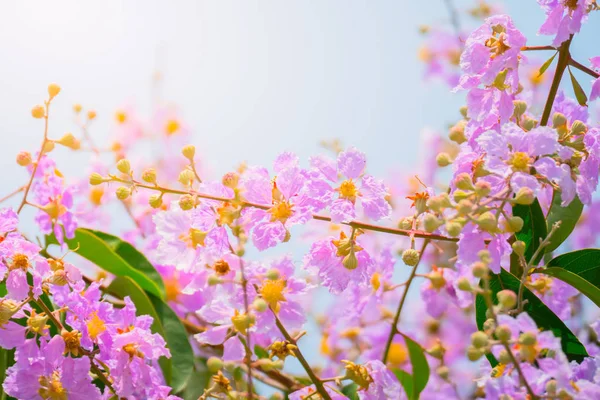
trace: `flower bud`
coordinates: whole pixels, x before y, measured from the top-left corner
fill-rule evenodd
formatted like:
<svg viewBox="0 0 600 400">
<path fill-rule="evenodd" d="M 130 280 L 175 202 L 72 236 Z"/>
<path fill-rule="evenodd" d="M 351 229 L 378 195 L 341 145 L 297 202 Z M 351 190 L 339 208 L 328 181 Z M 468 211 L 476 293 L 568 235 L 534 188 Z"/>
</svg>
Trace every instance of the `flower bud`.
<svg viewBox="0 0 600 400">
<path fill-rule="evenodd" d="M 547 382 L 545 387 L 546 391 L 549 396 L 555 396 L 557 392 L 557 381 L 553 379 L 552 379 Z"/>
<path fill-rule="evenodd" d="M 266 275 L 265 275 L 267 279 L 272 280 L 278 280 L 281 276 L 280 272 L 276 268 L 272 268 L 267 271 Z"/>
<path fill-rule="evenodd" d="M 497 229 L 497 222 L 496 218 L 493 214 L 492 212 L 488 211 L 483 213 L 474 221 L 482 228 L 482 229 L 488 232 L 495 232 Z"/>
<path fill-rule="evenodd" d="M 412 228 L 413 222 L 413 218 L 411 217 L 406 217 L 402 219 L 401 219 L 398 224 L 399 229 L 406 230 L 411 230 Z"/>
<path fill-rule="evenodd" d="M 153 208 L 156 209 L 161 207 L 163 202 L 162 198 L 162 194 L 154 194 L 150 196 L 148 200 L 149 205 Z"/>
<path fill-rule="evenodd" d="M 87 118 L 90 120 L 91 120 L 95 119 L 97 115 L 96 111 L 92 110 L 89 110 L 87 114 Z"/>
<path fill-rule="evenodd" d="M 466 141 L 466 137 L 464 132 L 466 123 L 465 122 L 467 121 L 461 120 L 455 125 L 450 129 L 448 136 L 450 140 L 458 144 L 462 144 Z"/>
<path fill-rule="evenodd" d="M 487 264 L 491 263 L 492 260 L 491 257 L 489 250 L 485 249 L 484 250 L 480 250 L 477 254 L 477 255 L 480 260 L 481 261 Z"/>
<path fill-rule="evenodd" d="M 191 161 L 192 161 L 195 155 L 195 146 L 191 145 L 187 145 L 182 148 L 182 154 L 183 156 Z"/>
<path fill-rule="evenodd" d="M 499 352 L 498 359 L 499 363 L 506 365 L 510 364 L 512 361 L 512 360 L 508 352 L 504 349 L 503 349 Z"/>
<path fill-rule="evenodd" d="M 423 223 L 425 231 L 429 232 L 429 233 L 433 232 L 440 227 L 443 223 L 443 221 L 439 220 L 435 215 L 431 214 L 425 214 L 423 221 Z"/>
<path fill-rule="evenodd" d="M 437 290 L 441 289 L 442 288 L 446 285 L 446 281 L 443 276 L 443 274 L 437 271 L 434 271 L 429 274 L 426 276 L 430 279 L 432 287 Z"/>
<path fill-rule="evenodd" d="M 127 187 L 122 186 L 118 188 L 117 187 L 116 194 L 117 198 L 121 200 L 125 200 L 126 199 L 130 196 L 131 192 L 131 190 Z"/>
<path fill-rule="evenodd" d="M 23 166 L 23 167 L 28 166 L 32 161 L 31 153 L 24 151 L 18 153 L 16 160 L 18 165 Z"/>
<path fill-rule="evenodd" d="M 458 237 L 460 234 L 463 228 L 461 224 L 457 222 L 448 222 L 445 224 L 445 228 L 449 235 L 449 236 L 454 237 Z"/>
<path fill-rule="evenodd" d="M 210 275 L 207 280 L 209 286 L 215 286 L 215 285 L 223 283 L 223 280 L 219 277 L 216 275 Z"/>
<path fill-rule="evenodd" d="M 402 261 L 408 266 L 409 266 L 413 267 L 417 265 L 420 259 L 420 252 L 414 249 L 406 249 L 402 254 Z"/>
<path fill-rule="evenodd" d="M 457 284 L 458 289 L 463 291 L 470 292 L 472 291 L 472 287 L 470 282 L 469 282 L 468 278 L 464 277 L 458 279 Z"/>
<path fill-rule="evenodd" d="M 524 256 L 526 248 L 526 246 L 525 242 L 518 240 L 519 241 L 515 241 L 512 245 L 512 249 L 515 254 L 519 256 Z"/>
<path fill-rule="evenodd" d="M 491 191 L 491 184 L 488 182 L 479 179 L 475 185 L 475 193 L 480 197 L 484 197 L 488 195 Z"/>
<path fill-rule="evenodd" d="M 480 261 L 473 263 L 472 270 L 473 275 L 477 278 L 481 278 L 485 276 L 488 272 L 488 266 L 484 263 Z"/>
<path fill-rule="evenodd" d="M 436 370 L 437 375 L 443 380 L 447 380 L 449 376 L 449 369 L 447 366 L 441 365 L 443 366 L 439 366 Z"/>
<path fill-rule="evenodd" d="M 90 185 L 97 186 L 95 185 L 99 185 L 105 182 L 105 180 L 102 176 L 102 175 L 96 172 L 95 172 L 91 174 L 89 180 Z"/>
<path fill-rule="evenodd" d="M 529 205 L 533 203 L 535 199 L 535 195 L 533 191 L 529 188 L 525 187 L 522 187 L 517 193 L 514 199 L 515 204 L 525 205 Z"/>
<path fill-rule="evenodd" d="M 233 172 L 227 172 L 222 178 L 222 184 L 227 187 L 232 188 L 232 189 L 237 187 L 239 180 L 239 176 L 237 173 Z"/>
<path fill-rule="evenodd" d="M 437 165 L 440 167 L 445 167 L 451 164 L 452 161 L 448 153 L 444 152 L 442 152 L 438 154 L 436 158 Z"/>
<path fill-rule="evenodd" d="M 586 125 L 581 121 L 580 120 L 576 120 L 572 123 L 571 128 L 571 132 L 570 130 L 571 135 L 576 136 L 581 134 L 585 134 L 588 130 Z"/>
<path fill-rule="evenodd" d="M 53 140 L 46 140 L 42 148 L 42 153 L 49 153 L 55 148 L 55 144 Z"/>
<path fill-rule="evenodd" d="M 194 172 L 188 169 L 186 169 L 180 172 L 178 180 L 182 185 L 186 186 L 190 186 L 194 181 Z"/>
<path fill-rule="evenodd" d="M 471 342 L 474 347 L 479 349 L 487 346 L 489 342 L 489 338 L 488 337 L 484 332 L 478 331 L 479 332 L 474 332 L 471 336 Z"/>
<path fill-rule="evenodd" d="M 149 169 L 144 170 L 141 177 L 144 181 L 148 183 L 155 184 L 156 182 L 157 175 L 156 170 L 152 168 L 147 168 Z"/>
<path fill-rule="evenodd" d="M 534 332 L 523 332 L 519 337 L 519 344 L 526 346 L 532 346 L 536 344 L 537 342 L 537 338 Z"/>
<path fill-rule="evenodd" d="M 468 107 L 466 106 L 461 106 L 459 110 L 460 113 L 462 117 L 466 119 L 468 116 Z"/>
<path fill-rule="evenodd" d="M 473 204 L 470 200 L 464 199 L 457 204 L 457 210 L 460 215 L 465 216 L 469 214 L 473 209 Z"/>
<path fill-rule="evenodd" d="M 358 260 L 355 254 L 354 250 L 351 250 L 349 254 L 344 257 L 342 263 L 345 268 L 349 270 L 353 270 L 357 268 L 358 266 Z"/>
<path fill-rule="evenodd" d="M 54 83 L 52 83 L 47 88 L 50 99 L 54 98 L 55 96 L 59 94 L 61 90 L 60 86 Z"/>
<path fill-rule="evenodd" d="M 182 195 L 179 199 L 179 205 L 181 209 L 185 211 L 190 210 L 195 207 L 196 203 L 196 202 L 193 196 L 189 194 L 184 194 L 186 195 Z"/>
<path fill-rule="evenodd" d="M 224 365 L 223 361 L 220 359 L 216 357 L 209 357 L 206 364 L 208 369 L 211 373 L 215 373 L 222 369 Z"/>
<path fill-rule="evenodd" d="M 41 105 L 37 105 L 32 108 L 31 113 L 32 116 L 37 119 L 44 118 L 45 114 L 45 110 L 43 106 Z"/>
<path fill-rule="evenodd" d="M 468 173 L 464 172 L 458 175 L 455 179 L 455 186 L 459 189 L 466 191 L 471 191 L 475 189 L 471 177 Z"/>
<path fill-rule="evenodd" d="M 510 328 L 506 325 L 503 324 L 498 326 L 495 331 L 495 335 L 498 340 L 504 343 L 508 342 L 511 338 L 511 332 Z"/>
<path fill-rule="evenodd" d="M 80 141 L 76 139 L 72 133 L 67 133 L 60 138 L 61 139 L 56 140 L 56 143 L 60 144 L 73 150 L 78 150 L 80 147 Z"/>
<path fill-rule="evenodd" d="M 427 353 L 431 355 L 433 357 L 438 359 L 442 359 L 445 353 L 445 350 L 440 341 L 437 341 L 431 348 L 427 349 Z"/>
<path fill-rule="evenodd" d="M 493 318 L 489 318 L 488 320 L 487 318 L 483 325 L 483 331 L 487 333 L 493 332 L 496 328 L 496 323 L 494 319 Z"/>
<path fill-rule="evenodd" d="M 469 197 L 470 193 L 468 193 L 462 190 L 458 189 L 456 189 L 453 193 L 453 197 L 456 202 L 458 202 Z"/>
<path fill-rule="evenodd" d="M 518 216 L 512 216 L 506 220 L 507 224 L 507 228 L 509 228 L 509 232 L 519 232 L 523 229 L 524 222 L 522 218 Z"/>
<path fill-rule="evenodd" d="M 0 325 L 6 324 L 13 315 L 18 311 L 19 307 L 18 303 L 10 299 L 6 299 L 1 301 L 0 302 Z"/>
<path fill-rule="evenodd" d="M 553 126 L 554 128 L 558 128 L 566 125 L 567 123 L 567 119 L 564 114 L 556 112 L 557 113 L 554 113 L 552 120 Z"/>
<path fill-rule="evenodd" d="M 473 362 L 478 360 L 483 356 L 483 352 L 473 346 L 469 346 L 467 349 L 467 358 L 471 361 Z"/>
<path fill-rule="evenodd" d="M 130 172 L 131 168 L 130 162 L 126 159 L 122 159 L 117 162 L 116 166 L 119 171 L 124 174 L 128 174 Z"/>
<path fill-rule="evenodd" d="M 256 311 L 261 312 L 267 311 L 268 305 L 265 300 L 261 298 L 256 298 L 253 303 L 253 307 Z"/>
<path fill-rule="evenodd" d="M 77 114 L 81 112 L 82 110 L 82 105 L 77 103 L 73 105 L 73 111 Z"/>
<path fill-rule="evenodd" d="M 518 119 L 526 112 L 527 108 L 527 103 L 521 100 L 515 100 L 514 102 L 513 100 L 514 107 L 514 111 L 513 115 Z"/>
</svg>

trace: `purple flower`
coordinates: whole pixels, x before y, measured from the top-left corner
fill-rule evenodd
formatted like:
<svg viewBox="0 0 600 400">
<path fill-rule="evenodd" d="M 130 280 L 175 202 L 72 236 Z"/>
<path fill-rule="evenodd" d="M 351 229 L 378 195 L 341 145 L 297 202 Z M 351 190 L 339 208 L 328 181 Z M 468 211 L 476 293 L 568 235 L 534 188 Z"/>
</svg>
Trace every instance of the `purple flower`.
<svg viewBox="0 0 600 400">
<path fill-rule="evenodd" d="M 364 364 L 364 366 L 367 370 L 372 381 L 366 390 L 358 392 L 360 400 L 375 400 L 384 399 L 399 400 L 403 398 L 403 390 L 396 376 L 379 360 L 373 360 Z"/>
<path fill-rule="evenodd" d="M 308 185 L 308 195 L 321 204 L 329 205 L 331 216 L 333 222 L 349 222 L 356 218 L 356 207 L 358 201 L 366 216 L 374 220 L 378 220 L 388 217 L 391 212 L 391 207 L 386 199 L 388 191 L 382 181 L 376 179 L 370 175 L 364 174 L 366 163 L 366 155 L 353 147 L 339 154 L 336 167 L 333 161 L 323 157 L 317 157 L 310 159 L 313 169 Z M 337 184 L 339 174 L 346 178 L 338 187 L 332 187 L 332 183 Z"/>
<path fill-rule="evenodd" d="M 5 391 L 11 396 L 21 399 L 30 400 L 42 398 L 47 399 L 63 399 L 86 400 L 101 399 L 100 390 L 92 384 L 90 374 L 90 359 L 86 357 L 78 358 L 64 357 L 65 344 L 61 336 L 56 336 L 48 342 L 42 339 L 39 349 L 35 339 L 30 339 L 16 351 L 16 364 L 9 368 L 4 386 Z"/>
<path fill-rule="evenodd" d="M 555 35 L 553 42 L 553 46 L 560 46 L 564 41 L 568 40 L 571 35 L 579 32 L 582 24 L 587 18 L 588 10 L 594 0 L 538 0 L 538 2 L 544 10 L 546 14 L 546 19 L 538 31 L 539 34 L 548 35 Z"/>
<path fill-rule="evenodd" d="M 14 235 L 7 237 L 4 241 L 0 242 L 0 255 L 4 260 L 0 264 L 0 277 L 6 277 L 6 286 L 8 293 L 8 297 L 18 301 L 24 300 L 29 294 L 30 286 L 27 280 L 27 272 L 31 273 L 33 277 L 33 293 L 36 297 L 42 295 L 42 281 L 50 274 L 50 268 L 46 259 L 39 255 L 40 248 L 35 244 L 25 240 L 18 236 Z"/>
<path fill-rule="evenodd" d="M 289 399 L 292 400 L 316 399 L 321 399 L 320 395 L 315 395 L 316 389 L 314 385 L 310 385 L 312 386 L 307 386 L 301 389 L 296 391 L 289 394 Z M 327 393 L 328 393 L 332 400 L 345 400 L 348 398 L 341 394 L 336 390 L 331 389 L 325 385 L 325 389 Z"/>
</svg>

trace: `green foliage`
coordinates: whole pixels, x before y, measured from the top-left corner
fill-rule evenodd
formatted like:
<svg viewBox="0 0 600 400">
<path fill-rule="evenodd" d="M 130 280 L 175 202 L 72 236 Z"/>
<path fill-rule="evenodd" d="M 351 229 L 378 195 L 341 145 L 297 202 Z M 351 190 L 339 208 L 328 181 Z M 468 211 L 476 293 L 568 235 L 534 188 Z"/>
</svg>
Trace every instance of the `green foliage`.
<svg viewBox="0 0 600 400">
<path fill-rule="evenodd" d="M 546 238 L 547 234 L 546 221 L 540 205 L 537 199 L 530 205 L 517 205 L 513 206 L 513 215 L 521 217 L 524 223 L 521 231 L 515 234 L 517 240 L 523 241 L 526 245 L 525 258 L 529 263 L 540 244 L 540 241 Z M 542 255 L 541 253 L 534 262 L 536 265 L 540 260 Z"/>
<path fill-rule="evenodd" d="M 425 351 L 421 346 L 406 335 L 402 334 L 405 340 L 405 341 L 412 367 L 412 375 L 403 370 L 395 369 L 393 371 L 396 376 L 403 387 L 409 399 L 414 400 L 418 399 L 420 394 L 426 386 L 429 379 L 430 369 L 425 355 Z"/>
<path fill-rule="evenodd" d="M 550 230 L 554 223 L 560 221 L 560 226 L 549 239 L 549 245 L 544 249 L 546 253 L 554 251 L 557 248 L 567 239 L 574 229 L 581 216 L 583 209 L 583 205 L 577 196 L 575 197 L 571 203 L 565 207 L 561 206 L 562 199 L 560 193 L 555 191 L 553 196 L 552 203 L 549 210 L 547 218 L 547 229 Z"/>
</svg>

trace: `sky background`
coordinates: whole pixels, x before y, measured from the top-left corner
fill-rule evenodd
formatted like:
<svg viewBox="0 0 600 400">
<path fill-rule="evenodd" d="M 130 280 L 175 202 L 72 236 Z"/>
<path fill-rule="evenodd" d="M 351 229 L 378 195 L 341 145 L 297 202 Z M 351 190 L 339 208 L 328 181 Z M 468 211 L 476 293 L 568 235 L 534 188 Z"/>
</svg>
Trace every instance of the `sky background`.
<svg viewBox="0 0 600 400">
<path fill-rule="evenodd" d="M 227 1 L 102 1 L 0 2 L 0 139 L 0 162 L 5 193 L 26 180 L 25 171 L 14 163 L 15 154 L 21 150 L 36 151 L 42 136 L 42 123 L 30 117 L 30 108 L 45 99 L 47 83 L 58 82 L 63 90 L 53 105 L 50 132 L 54 138 L 77 128 L 72 122 L 71 104 L 80 103 L 99 112 L 90 134 L 101 144 L 114 126 L 114 110 L 129 103 L 148 115 L 155 96 L 179 106 L 206 164 L 220 174 L 243 160 L 269 165 L 278 152 L 291 149 L 304 158 L 318 152 L 320 140 L 338 138 L 367 152 L 370 173 L 382 175 L 395 165 L 410 166 L 418 158 L 419 134 L 426 127 L 438 129 L 455 120 L 464 95 L 452 93 L 440 82 L 422 83 L 422 66 L 415 56 L 422 41 L 417 29 L 420 24 L 440 25 L 449 22 L 444 0 L 414 2 L 394 0 L 362 1 Z M 534 36 L 544 14 L 534 0 L 506 1 L 505 8 L 534 45 L 549 43 L 549 38 Z M 584 63 L 598 45 L 591 40 L 600 34 L 599 15 L 594 15 L 573 44 L 574 52 Z M 62 148 L 53 154 L 63 171 L 80 173 L 89 154 L 74 154 Z M 163 73 L 159 91 L 151 82 L 157 69 Z M 454 1 L 458 10 L 470 7 L 475 1 Z M 473 27 L 476 21 L 463 17 L 462 26 Z"/>
</svg>

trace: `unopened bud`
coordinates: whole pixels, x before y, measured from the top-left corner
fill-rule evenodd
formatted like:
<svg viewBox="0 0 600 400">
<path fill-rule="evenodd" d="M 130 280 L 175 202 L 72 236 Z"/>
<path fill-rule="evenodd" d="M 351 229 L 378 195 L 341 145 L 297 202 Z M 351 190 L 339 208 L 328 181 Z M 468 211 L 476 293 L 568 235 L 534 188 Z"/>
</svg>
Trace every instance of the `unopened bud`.
<svg viewBox="0 0 600 400">
<path fill-rule="evenodd" d="M 521 100 L 515 100 L 514 102 L 513 100 L 514 107 L 514 111 L 513 115 L 518 119 L 526 112 L 527 108 L 527 103 Z"/>
<path fill-rule="evenodd" d="M 555 128 L 561 127 L 566 125 L 567 121 L 567 119 L 564 114 L 560 113 L 556 112 L 558 113 L 554 113 L 552 120 L 553 126 Z"/>
<path fill-rule="evenodd" d="M 460 223 L 456 222 L 448 222 L 445 224 L 445 228 L 449 235 L 449 236 L 454 237 L 458 237 L 460 234 L 462 230 L 462 226 Z"/>
<path fill-rule="evenodd" d="M 571 135 L 576 136 L 581 134 L 585 134 L 588 130 L 586 125 L 581 121 L 580 120 L 576 120 L 572 123 L 571 128 Z"/>
<path fill-rule="evenodd" d="M 37 119 L 43 118 L 45 115 L 45 111 L 44 107 L 40 105 L 37 105 L 32 108 L 31 113 L 32 116 Z"/>
<path fill-rule="evenodd" d="M 444 152 L 442 152 L 438 154 L 436 158 L 437 165 L 440 167 L 445 167 L 451 164 L 452 161 L 448 153 Z"/>
<path fill-rule="evenodd" d="M 405 230 L 409 230 L 412 229 L 413 222 L 413 218 L 411 217 L 406 217 L 402 219 L 401 219 L 398 224 L 399 229 Z"/>
<path fill-rule="evenodd" d="M 423 223 L 425 231 L 429 232 L 429 233 L 433 232 L 440 227 L 443 223 L 442 221 L 438 219 L 435 215 L 429 213 L 424 215 Z"/>
<path fill-rule="evenodd" d="M 519 256 L 524 256 L 526 248 L 526 246 L 525 242 L 518 240 L 512 244 L 512 248 L 514 253 Z"/>
<path fill-rule="evenodd" d="M 536 344 L 537 342 L 537 338 L 534 332 L 523 332 L 519 337 L 519 344 L 526 346 L 532 346 Z"/>
<path fill-rule="evenodd" d="M 455 186 L 459 189 L 466 191 L 471 191 L 475 189 L 471 177 L 468 173 L 460 173 L 455 179 Z"/>
<path fill-rule="evenodd" d="M 144 181 L 148 183 L 155 184 L 156 182 L 157 175 L 156 170 L 152 168 L 147 168 L 149 169 L 144 170 L 141 177 Z"/>
<path fill-rule="evenodd" d="M 77 114 L 81 112 L 82 110 L 82 105 L 77 103 L 73 105 L 73 111 Z"/>
<path fill-rule="evenodd" d="M 406 249 L 402 254 L 402 261 L 408 266 L 409 266 L 413 267 L 417 265 L 420 259 L 420 252 L 414 249 Z"/>
<path fill-rule="evenodd" d="M 439 341 L 437 343 L 427 350 L 427 354 L 428 353 L 433 357 L 438 359 L 442 359 L 446 350 L 444 348 Z"/>
<path fill-rule="evenodd" d="M 480 260 L 481 261 L 487 264 L 491 263 L 492 259 L 491 260 L 491 255 L 489 251 L 490 250 L 485 249 L 484 250 L 480 250 L 477 254 L 477 255 Z"/>
<path fill-rule="evenodd" d="M 458 289 L 462 291 L 470 292 L 472 291 L 472 287 L 470 282 L 469 282 L 468 278 L 464 277 L 458 279 L 457 284 Z"/>
<path fill-rule="evenodd" d="M 547 394 L 550 396 L 555 396 L 557 392 L 557 381 L 553 379 L 552 379 L 547 382 L 545 387 L 546 389 Z"/>
<path fill-rule="evenodd" d="M 480 197 L 484 197 L 488 195 L 491 191 L 491 184 L 488 182 L 479 179 L 475 185 L 475 193 Z"/>
<path fill-rule="evenodd" d="M 281 276 L 280 272 L 276 268 L 272 268 L 267 271 L 266 275 L 265 275 L 267 279 L 272 280 L 278 280 Z"/>
<path fill-rule="evenodd" d="M 463 216 L 468 215 L 472 211 L 474 206 L 472 202 L 470 200 L 464 199 L 458 203 L 457 208 L 458 213 Z"/>
<path fill-rule="evenodd" d="M 494 319 L 493 318 L 489 318 L 488 320 L 487 318 L 483 325 L 483 331 L 487 333 L 491 333 L 491 332 L 495 331 L 496 327 L 496 323 Z"/>
<path fill-rule="evenodd" d="M 46 140 L 42 148 L 42 153 L 49 153 L 55 148 L 55 144 L 53 140 Z"/>
<path fill-rule="evenodd" d="M 497 222 L 496 218 L 492 212 L 488 211 L 483 213 L 474 221 L 482 228 L 482 229 L 488 232 L 493 232 L 497 230 Z"/>
<path fill-rule="evenodd" d="M 59 94 L 61 90 L 60 86 L 54 83 L 52 83 L 47 88 L 50 99 L 54 98 L 55 96 Z"/>
<path fill-rule="evenodd" d="M 495 331 L 495 335 L 498 340 L 504 343 L 508 342 L 511 338 L 512 334 L 510 328 L 506 325 L 503 324 L 498 326 Z"/>
<path fill-rule="evenodd" d="M 518 216 L 512 216 L 506 220 L 507 224 L 507 228 L 509 229 L 509 232 L 519 232 L 523 229 L 524 222 L 522 218 Z"/>
<path fill-rule="evenodd" d="M 529 131 L 536 127 L 539 121 L 532 118 L 528 118 L 527 116 L 524 116 L 521 122 L 521 128 L 526 131 Z"/>
<path fill-rule="evenodd" d="M 449 369 L 447 366 L 441 365 L 443 366 L 439 366 L 436 370 L 437 375 L 443 380 L 447 380 L 449 376 Z"/>
<path fill-rule="evenodd" d="M 129 188 L 128 187 L 120 186 L 122 187 L 118 187 L 116 191 L 116 195 L 118 199 L 123 200 L 127 199 L 130 196 L 131 192 Z"/>
<path fill-rule="evenodd" d="M 102 175 L 96 172 L 95 172 L 91 174 L 89 179 L 89 183 L 94 186 L 99 185 L 105 182 L 105 180 L 102 176 Z"/>
<path fill-rule="evenodd" d="M 471 193 L 468 193 L 462 190 L 458 189 L 455 189 L 453 193 L 453 197 L 456 202 L 465 199 L 469 197 Z"/>
<path fill-rule="evenodd" d="M 187 145 L 182 148 L 182 155 L 191 161 L 192 161 L 195 155 L 195 146 L 191 145 Z"/>
<path fill-rule="evenodd" d="M 358 260 L 356 256 L 354 251 L 352 249 L 349 254 L 344 257 L 342 263 L 345 268 L 349 270 L 353 270 L 357 268 L 358 266 Z"/>
<path fill-rule="evenodd" d="M 489 342 L 489 338 L 488 337 L 484 332 L 478 331 L 479 332 L 474 332 L 471 336 L 471 342 L 474 347 L 479 349 L 487 346 Z"/>
<path fill-rule="evenodd" d="M 32 161 L 31 153 L 24 151 L 18 153 L 16 160 L 18 165 L 23 166 L 28 166 Z"/>
<path fill-rule="evenodd" d="M 512 361 L 512 360 L 508 352 L 504 349 L 503 349 L 499 352 L 498 357 L 498 362 L 503 364 L 506 365 L 510 364 Z"/>
<path fill-rule="evenodd" d="M 180 197 L 179 201 L 179 205 L 181 209 L 185 211 L 190 210 L 196 205 L 196 202 L 193 196 L 189 194 L 185 194 Z"/>
<path fill-rule="evenodd" d="M 117 162 L 116 166 L 119 171 L 124 174 L 128 174 L 130 172 L 131 168 L 130 162 L 126 159 L 122 159 Z"/>
<path fill-rule="evenodd" d="M 515 307 L 517 302 L 517 297 L 515 293 L 511 290 L 505 289 L 506 290 L 498 291 L 496 295 L 499 302 L 499 303 L 504 310 L 509 310 Z"/>
<path fill-rule="evenodd" d="M 450 140 L 458 144 L 462 144 L 466 141 L 466 137 L 464 132 L 465 126 L 466 125 L 464 120 L 461 120 L 455 125 L 450 129 L 448 136 Z"/>
<path fill-rule="evenodd" d="M 155 209 L 159 208 L 162 206 L 163 202 L 162 198 L 162 194 L 154 194 L 149 197 L 148 202 L 151 207 Z"/>
<path fill-rule="evenodd" d="M 262 298 L 258 298 L 254 300 L 253 304 L 253 308 L 258 312 L 263 312 L 267 310 L 268 306 L 268 305 L 265 300 L 262 299 Z"/>
<path fill-rule="evenodd" d="M 224 364 L 222 360 L 216 357 L 209 357 L 206 364 L 209 371 L 213 373 L 217 372 L 223 368 Z"/>
<path fill-rule="evenodd" d="M 467 357 L 469 360 L 473 362 L 478 360 L 483 356 L 483 352 L 473 346 L 469 346 L 467 350 Z"/>
<path fill-rule="evenodd" d="M 59 140 L 56 140 L 56 143 L 60 144 L 73 150 L 78 150 L 80 147 L 80 141 L 76 139 L 74 135 L 71 133 L 66 133 L 66 134 L 62 136 Z"/>
<path fill-rule="evenodd" d="M 216 275 L 210 275 L 207 280 L 209 286 L 214 286 L 223 283 L 223 280 L 219 277 Z"/>
<path fill-rule="evenodd" d="M 488 266 L 484 263 L 480 261 L 473 263 L 472 270 L 473 276 L 477 278 L 481 278 L 485 276 L 488 272 Z"/>
<path fill-rule="evenodd" d="M 96 111 L 92 110 L 89 110 L 87 114 L 87 118 L 90 120 L 91 120 L 95 119 L 97 115 Z"/>
<path fill-rule="evenodd" d="M 233 189 L 233 188 L 237 187 L 239 180 L 239 176 L 237 173 L 233 172 L 227 172 L 222 178 L 222 184 L 225 186 Z"/>
<path fill-rule="evenodd" d="M 459 110 L 460 113 L 462 117 L 466 119 L 468 114 L 468 107 L 466 106 L 461 106 Z"/>
<path fill-rule="evenodd" d="M 535 195 L 531 188 L 526 187 L 522 187 L 517 193 L 514 199 L 515 204 L 525 205 L 529 205 L 533 203 L 535 199 Z"/>
<path fill-rule="evenodd" d="M 186 169 L 180 172 L 178 180 L 182 185 L 186 186 L 190 186 L 194 181 L 194 172 L 188 169 Z"/>
</svg>

